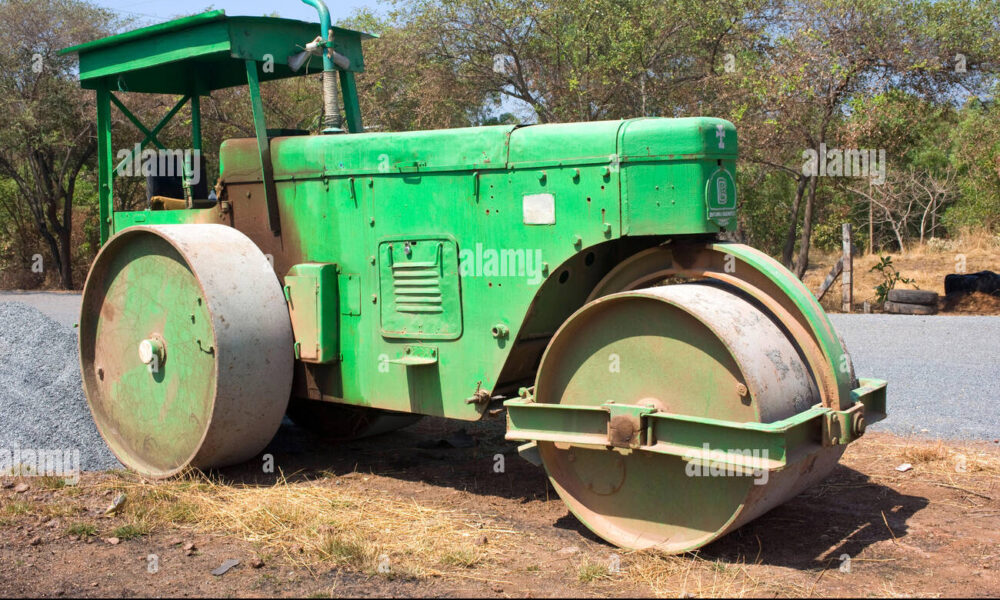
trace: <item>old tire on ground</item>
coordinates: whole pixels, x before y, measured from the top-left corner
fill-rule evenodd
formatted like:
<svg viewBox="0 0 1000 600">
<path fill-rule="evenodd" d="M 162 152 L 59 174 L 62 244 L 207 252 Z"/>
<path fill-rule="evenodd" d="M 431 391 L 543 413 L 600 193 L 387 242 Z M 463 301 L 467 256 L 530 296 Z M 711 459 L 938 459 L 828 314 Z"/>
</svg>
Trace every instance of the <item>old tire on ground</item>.
<svg viewBox="0 0 1000 600">
<path fill-rule="evenodd" d="M 886 312 L 894 314 L 913 315 L 933 315 L 937 313 L 937 305 L 929 305 L 886 301 L 883 307 Z"/>
<path fill-rule="evenodd" d="M 900 303 L 926 305 L 931 305 L 936 306 L 939 298 L 937 293 L 933 291 L 923 290 L 897 289 L 893 289 L 888 292 L 888 300 L 895 303 Z"/>
<path fill-rule="evenodd" d="M 260 453 L 280 426 L 290 396 L 293 368 L 292 331 L 281 286 L 265 255 L 243 233 L 223 225 L 165 225 L 127 228 L 110 239 L 95 259 L 84 289 L 80 322 L 80 355 L 84 389 L 99 432 L 122 463 L 145 476 L 156 478 L 171 476 L 188 467 L 205 469 L 241 463 Z"/>
<path fill-rule="evenodd" d="M 287 412 L 288 417 L 297 425 L 314 433 L 330 441 L 348 441 L 386 433 L 412 425 L 421 419 L 422 415 L 396 412 L 329 402 L 300 399 L 294 399 L 290 402 Z"/>
<path fill-rule="evenodd" d="M 716 284 L 688 283 L 614 293 L 589 302 L 566 321 L 554 336 L 542 358 L 536 381 L 536 402 L 595 406 L 611 401 L 624 404 L 647 404 L 671 413 L 741 422 L 774 422 L 806 410 L 819 402 L 819 391 L 795 344 L 770 314 L 737 290 Z M 766 471 L 766 480 L 743 475 L 691 476 L 682 457 L 637 450 L 622 453 L 617 450 L 538 442 L 538 449 L 551 483 L 576 517 L 599 536 L 616 545 L 632 549 L 654 548 L 675 553 L 693 550 L 737 528 L 825 477 L 837 464 L 844 446 L 818 448 L 778 471 Z"/>
</svg>

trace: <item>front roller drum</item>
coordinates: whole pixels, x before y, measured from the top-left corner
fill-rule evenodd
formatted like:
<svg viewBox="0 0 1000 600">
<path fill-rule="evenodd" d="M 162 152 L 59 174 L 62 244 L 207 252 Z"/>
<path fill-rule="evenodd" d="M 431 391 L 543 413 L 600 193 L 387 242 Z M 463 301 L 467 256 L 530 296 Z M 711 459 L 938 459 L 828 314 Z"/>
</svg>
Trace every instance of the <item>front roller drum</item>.
<svg viewBox="0 0 1000 600">
<path fill-rule="evenodd" d="M 553 338 L 542 359 L 536 382 L 534 402 L 605 407 L 610 403 L 647 407 L 670 414 L 742 423 L 773 423 L 808 410 L 821 401 L 817 386 L 794 341 L 769 313 L 751 298 L 725 284 L 702 282 L 663 286 L 613 294 L 591 301 L 566 321 Z M 737 473 L 677 456 L 628 447 L 627 433 L 618 447 L 538 441 L 538 450 L 553 486 L 577 518 L 603 539 L 627 549 L 655 548 L 674 553 L 692 550 L 712 541 L 783 502 L 825 476 L 834 468 L 845 446 L 819 446 L 780 469 Z M 614 441 L 619 424 L 610 420 L 608 439 Z"/>
<path fill-rule="evenodd" d="M 291 325 L 281 286 L 267 258 L 243 233 L 223 225 L 167 225 L 128 228 L 110 239 L 95 259 L 84 290 L 80 323 L 80 356 L 84 389 L 98 430 L 118 459 L 128 467 L 149 478 L 168 477 L 188 467 L 207 469 L 242 463 L 262 451 L 279 427 L 290 397 L 294 359 Z"/>
</svg>

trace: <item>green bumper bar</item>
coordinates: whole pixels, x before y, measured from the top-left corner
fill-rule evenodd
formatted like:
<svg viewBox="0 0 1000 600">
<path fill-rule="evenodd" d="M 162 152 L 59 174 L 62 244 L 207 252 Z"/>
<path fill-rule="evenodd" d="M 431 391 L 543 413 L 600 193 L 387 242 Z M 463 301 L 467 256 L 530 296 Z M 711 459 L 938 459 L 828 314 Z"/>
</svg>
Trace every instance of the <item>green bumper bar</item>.
<svg viewBox="0 0 1000 600">
<path fill-rule="evenodd" d="M 618 448 L 622 451 L 645 451 L 678 456 L 690 461 L 723 464 L 736 469 L 757 470 L 779 470 L 822 447 L 847 444 L 859 438 L 870 424 L 886 417 L 886 381 L 862 378 L 860 386 L 851 392 L 853 404 L 847 411 L 837 411 L 818 405 L 786 419 L 772 423 L 736 422 L 658 412 L 653 407 L 609 403 L 599 406 L 588 406 L 534 403 L 526 389 L 521 398 L 505 401 L 508 423 L 506 440 L 529 442 L 523 450 L 531 450 L 530 444 L 539 441 L 599 449 Z"/>
</svg>

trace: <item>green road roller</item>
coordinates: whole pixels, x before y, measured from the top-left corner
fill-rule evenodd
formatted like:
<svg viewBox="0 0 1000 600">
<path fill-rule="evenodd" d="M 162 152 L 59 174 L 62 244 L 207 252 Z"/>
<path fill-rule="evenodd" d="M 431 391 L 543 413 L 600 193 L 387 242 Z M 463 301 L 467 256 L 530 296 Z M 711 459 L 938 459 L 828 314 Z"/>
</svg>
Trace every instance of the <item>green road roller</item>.
<svg viewBox="0 0 1000 600">
<path fill-rule="evenodd" d="M 506 412 L 507 434 L 523 457 L 544 467 L 552 485 L 579 520 L 605 540 L 625 548 L 686 552 L 706 544 L 780 504 L 829 474 L 848 445 L 885 414 L 885 381 L 855 378 L 849 355 L 813 294 L 779 262 L 747 246 L 724 241 L 737 224 L 737 134 L 731 122 L 713 118 L 653 118 L 524 126 L 507 125 L 413 132 L 365 132 L 354 75 L 364 70 L 363 33 L 332 26 L 323 1 L 304 0 L 318 10 L 319 23 L 208 12 L 74 46 L 82 87 L 96 91 L 101 243 L 84 288 L 79 334 L 82 380 L 96 426 L 121 463 L 149 479 L 237 464 L 261 454 L 285 416 L 331 440 L 348 440 L 401 428 L 426 415 L 469 421 Z M 218 179 L 203 177 L 200 98 L 233 86 L 247 86 L 255 138 L 226 140 L 218 150 Z M 262 82 L 322 71 L 315 102 L 323 107 L 319 132 L 268 129 L 260 91 Z M 174 95 L 176 103 L 158 124 L 142 124 L 123 100 L 142 93 Z M 114 180 L 136 172 L 146 176 L 147 202 L 140 210 L 119 210 Z M 168 150 L 158 136 L 178 115 L 191 123 L 191 151 Z M 112 143 L 112 110 L 120 111 L 140 131 L 143 143 L 119 148 Z M 179 169 L 163 169 L 164 158 L 178 158 Z"/>
</svg>

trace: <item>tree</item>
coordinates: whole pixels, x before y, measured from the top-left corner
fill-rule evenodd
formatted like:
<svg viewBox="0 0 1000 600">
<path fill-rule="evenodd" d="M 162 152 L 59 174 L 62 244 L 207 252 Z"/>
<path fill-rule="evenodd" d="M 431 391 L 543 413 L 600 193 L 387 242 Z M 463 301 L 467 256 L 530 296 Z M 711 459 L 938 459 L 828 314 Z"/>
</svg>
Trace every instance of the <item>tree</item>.
<svg viewBox="0 0 1000 600">
<path fill-rule="evenodd" d="M 834 148 L 850 99 L 877 94 L 889 88 L 908 89 L 927 96 L 939 96 L 953 90 L 960 77 L 939 59 L 950 48 L 926 26 L 933 4 L 927 0 L 887 3 L 882 0 L 794 0 L 784 4 L 779 12 L 780 20 L 772 25 L 773 43 L 765 47 L 760 65 L 748 75 L 748 89 L 757 96 L 754 103 L 766 112 L 750 116 L 773 124 L 786 149 L 788 141 L 799 144 L 799 152 L 810 149 L 818 154 L 825 144 Z M 807 268 L 813 226 L 818 209 L 817 200 L 818 176 L 800 172 L 805 161 L 791 153 L 774 154 L 768 146 L 757 146 L 756 160 L 768 163 L 792 176 L 797 183 L 781 260 L 801 277 Z M 791 260 L 798 230 L 798 259 Z"/>
<path fill-rule="evenodd" d="M 490 90 L 480 88 L 459 76 L 460 65 L 436 54 L 439 37 L 433 30 L 422 25 L 423 13 L 411 10 L 404 5 L 400 5 L 383 18 L 363 9 L 344 25 L 380 36 L 364 42 L 365 72 L 357 76 L 358 94 L 365 128 L 378 131 L 402 131 L 462 127 L 480 124 L 490 116 L 481 114 L 484 109 L 496 104 L 497 98 Z"/>
<path fill-rule="evenodd" d="M 78 0 L 3 0 L 0 4 L 0 174 L 14 181 L 17 191 L 16 197 L 26 208 L 58 272 L 61 286 L 67 289 L 73 288 L 72 241 L 73 200 L 78 179 L 96 151 L 93 94 L 80 89 L 75 77 L 75 58 L 57 55 L 58 49 L 105 35 L 115 27 L 115 19 L 110 12 Z"/>
<path fill-rule="evenodd" d="M 671 3 L 657 0 L 598 0 L 583 3 L 572 0 L 414 0 L 404 5 L 415 27 L 424 32 L 423 37 L 437 41 L 433 56 L 455 66 L 456 77 L 493 96 L 505 95 L 525 103 L 539 122 L 566 122 L 646 116 L 678 116 L 712 95 L 705 84 L 719 74 L 726 45 L 743 35 L 748 27 L 763 25 L 754 19 L 762 2 L 755 0 L 679 0 Z"/>
</svg>

